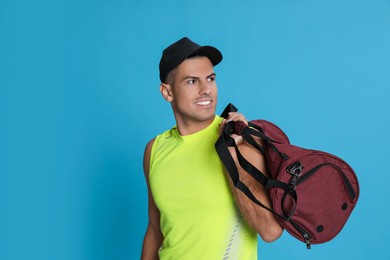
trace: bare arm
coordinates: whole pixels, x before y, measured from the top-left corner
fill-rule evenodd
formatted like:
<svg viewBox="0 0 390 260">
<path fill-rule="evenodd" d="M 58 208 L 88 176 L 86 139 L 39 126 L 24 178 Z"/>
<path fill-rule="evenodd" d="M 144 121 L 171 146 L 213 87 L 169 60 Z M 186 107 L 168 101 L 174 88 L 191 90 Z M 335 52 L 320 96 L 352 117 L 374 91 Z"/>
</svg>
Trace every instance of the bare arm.
<svg viewBox="0 0 390 260">
<path fill-rule="evenodd" d="M 241 212 L 250 225 L 257 231 L 262 239 L 267 242 L 273 242 L 281 236 L 283 229 L 276 218 L 274 214 L 265 209 L 262 208 L 254 203 L 242 192 L 234 187 L 229 175 L 228 178 L 236 201 Z M 246 184 L 258 200 L 268 207 L 272 208 L 269 197 L 266 191 L 262 186 L 262 185 L 254 181 L 252 176 L 251 176 L 239 165 L 235 149 L 233 148 L 228 148 L 236 164 L 242 182 Z M 268 174 L 266 168 L 266 163 L 262 154 L 250 145 L 245 142 L 242 142 L 242 137 L 235 135 L 233 137 L 239 147 L 240 151 L 248 161 L 258 169 L 265 174 Z M 230 113 L 228 120 L 239 121 L 237 120 L 247 123 L 246 119 L 241 114 L 235 113 Z M 255 138 L 256 141 L 261 144 L 261 140 L 259 138 Z"/>
<path fill-rule="evenodd" d="M 159 259 L 158 255 L 158 251 L 162 244 L 163 236 L 160 229 L 160 214 L 158 209 L 155 204 L 150 188 L 149 177 L 149 166 L 151 151 L 154 141 L 154 139 L 148 143 L 145 150 L 143 164 L 145 177 L 148 189 L 148 211 L 149 221 L 147 229 L 145 235 L 143 243 L 141 259 L 144 260 L 152 260 Z"/>
</svg>

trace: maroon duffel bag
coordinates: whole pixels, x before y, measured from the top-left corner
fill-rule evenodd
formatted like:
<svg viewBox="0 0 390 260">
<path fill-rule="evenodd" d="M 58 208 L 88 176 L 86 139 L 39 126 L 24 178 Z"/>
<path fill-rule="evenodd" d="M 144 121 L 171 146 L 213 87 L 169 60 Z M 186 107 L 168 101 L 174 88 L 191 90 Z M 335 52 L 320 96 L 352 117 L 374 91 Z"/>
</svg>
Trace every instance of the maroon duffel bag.
<svg viewBox="0 0 390 260">
<path fill-rule="evenodd" d="M 215 145 L 216 149 L 230 176 L 235 187 L 245 193 L 253 202 L 277 215 L 282 226 L 293 236 L 306 243 L 308 250 L 311 244 L 317 244 L 326 242 L 334 238 L 342 229 L 349 217 L 357 202 L 359 195 L 359 187 L 358 180 L 352 168 L 343 160 L 336 156 L 325 152 L 298 147 L 290 144 L 289 139 L 281 129 L 272 123 L 264 120 L 255 120 L 249 122 L 248 126 L 241 122 L 230 122 L 226 124 L 222 134 Z M 249 189 L 246 184 L 240 181 L 240 177 L 233 159 L 229 152 L 228 147 L 235 147 L 240 166 L 267 190 L 271 200 L 273 208 L 267 207 L 253 195 L 254 192 Z M 245 141 L 262 153 L 267 162 L 269 178 L 246 160 L 237 147 L 231 135 L 233 133 L 241 135 Z M 221 116 L 225 116 L 229 112 L 238 110 L 230 104 Z M 256 136 L 262 140 L 261 144 L 255 140 Z"/>
</svg>

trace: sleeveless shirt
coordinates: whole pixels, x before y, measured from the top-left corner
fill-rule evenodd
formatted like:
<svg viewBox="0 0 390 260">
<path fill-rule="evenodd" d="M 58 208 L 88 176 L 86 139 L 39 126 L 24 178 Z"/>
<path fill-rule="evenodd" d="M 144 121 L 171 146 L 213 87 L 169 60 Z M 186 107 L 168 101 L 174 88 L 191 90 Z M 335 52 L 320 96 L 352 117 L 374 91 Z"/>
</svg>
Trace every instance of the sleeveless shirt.
<svg viewBox="0 0 390 260">
<path fill-rule="evenodd" d="M 191 135 L 181 136 L 175 127 L 156 137 L 151 153 L 149 176 L 151 191 L 156 205 L 160 212 L 160 227 L 164 238 L 159 253 L 160 259 L 177 259 L 184 260 L 191 259 L 198 260 L 238 259 L 253 260 L 257 259 L 257 234 L 248 225 L 240 213 L 236 205 L 222 164 L 215 150 L 214 145 L 218 137 L 219 126 L 223 119 L 216 115 L 214 120 L 208 127 Z"/>
</svg>

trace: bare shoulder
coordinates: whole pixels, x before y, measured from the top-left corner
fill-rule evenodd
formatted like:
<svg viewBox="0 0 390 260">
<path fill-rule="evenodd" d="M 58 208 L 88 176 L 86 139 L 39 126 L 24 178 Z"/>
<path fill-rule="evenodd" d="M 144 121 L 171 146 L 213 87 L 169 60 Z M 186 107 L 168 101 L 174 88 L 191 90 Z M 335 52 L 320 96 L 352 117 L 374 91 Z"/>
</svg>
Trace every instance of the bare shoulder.
<svg viewBox="0 0 390 260">
<path fill-rule="evenodd" d="M 149 173 L 149 168 L 151 153 L 152 148 L 156 138 L 151 139 L 146 145 L 144 153 L 143 165 L 145 177 L 148 179 Z"/>
<path fill-rule="evenodd" d="M 150 155 L 152 147 L 156 139 L 157 138 L 153 138 L 153 139 L 149 141 L 146 145 L 145 150 L 145 154 L 149 153 Z"/>
</svg>

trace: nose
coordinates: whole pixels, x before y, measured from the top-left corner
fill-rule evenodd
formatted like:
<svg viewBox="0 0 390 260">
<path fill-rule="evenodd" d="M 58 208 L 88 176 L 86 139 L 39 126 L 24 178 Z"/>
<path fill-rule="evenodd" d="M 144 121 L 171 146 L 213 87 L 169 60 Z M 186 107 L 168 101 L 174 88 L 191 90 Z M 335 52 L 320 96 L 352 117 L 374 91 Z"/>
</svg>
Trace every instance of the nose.
<svg viewBox="0 0 390 260">
<path fill-rule="evenodd" d="M 202 82 L 200 88 L 200 94 L 205 95 L 210 95 L 212 91 L 212 87 L 210 83 L 207 80 L 206 82 Z"/>
</svg>

